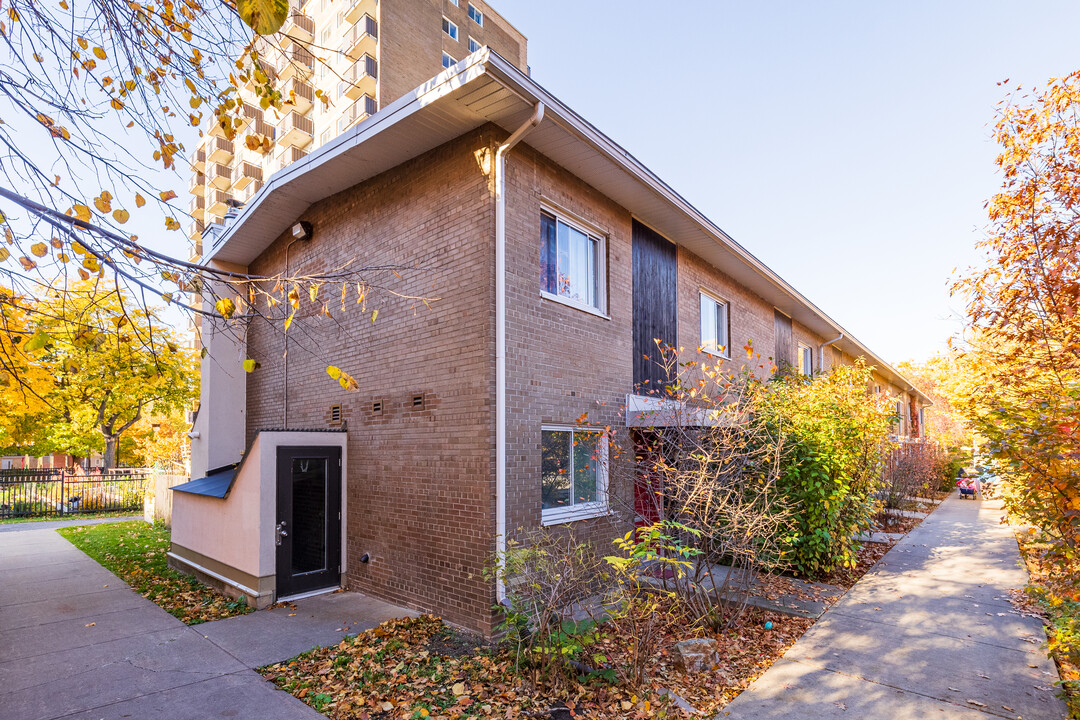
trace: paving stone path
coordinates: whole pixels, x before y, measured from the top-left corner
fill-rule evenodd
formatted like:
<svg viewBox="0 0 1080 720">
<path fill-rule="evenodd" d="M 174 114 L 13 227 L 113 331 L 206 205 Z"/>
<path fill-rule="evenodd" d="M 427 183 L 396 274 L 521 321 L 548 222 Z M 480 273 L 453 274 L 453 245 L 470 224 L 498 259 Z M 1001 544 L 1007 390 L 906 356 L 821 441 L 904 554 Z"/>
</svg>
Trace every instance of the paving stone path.
<svg viewBox="0 0 1080 720">
<path fill-rule="evenodd" d="M 317 645 L 338 642 L 342 636 L 369 628 L 386 619 L 412 613 L 354 593 L 340 593 L 299 600 L 295 607 L 261 612 L 189 627 L 138 594 L 52 530 L 32 523 L 5 526 L 0 535 L 0 720 L 151 718 L 186 720 L 227 717 L 273 720 L 316 719 L 325 717 L 264 680 L 251 668 L 290 657 Z"/>
<path fill-rule="evenodd" d="M 1040 620 L 1020 615 L 1009 602 L 1008 590 L 1023 587 L 1028 578 L 1019 561 L 1018 547 L 1010 529 L 998 522 L 1003 514 L 999 501 L 960 501 L 954 495 L 901 541 L 812 627 L 782 658 L 717 716 L 728 720 L 872 718 L 878 720 L 926 718 L 986 720 L 991 717 L 1061 720 L 1067 711 L 1055 693 L 1056 667 L 1046 654 L 1046 639 Z"/>
</svg>

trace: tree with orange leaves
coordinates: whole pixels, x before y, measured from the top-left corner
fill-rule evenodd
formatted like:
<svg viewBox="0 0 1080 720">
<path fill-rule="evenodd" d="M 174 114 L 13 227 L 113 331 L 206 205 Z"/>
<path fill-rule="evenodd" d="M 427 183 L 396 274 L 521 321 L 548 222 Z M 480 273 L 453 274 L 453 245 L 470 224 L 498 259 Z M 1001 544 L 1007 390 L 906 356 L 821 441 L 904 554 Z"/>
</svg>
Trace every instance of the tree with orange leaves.
<svg viewBox="0 0 1080 720">
<path fill-rule="evenodd" d="M 978 246 L 986 251 L 987 263 L 959 280 L 952 289 L 966 297 L 971 324 L 970 349 L 958 358 L 969 370 L 954 389 L 958 402 L 977 431 L 989 440 L 989 446 L 1010 481 L 1006 499 L 1012 513 L 1048 532 L 1066 559 L 1074 559 L 1080 544 L 1080 318 L 1077 314 L 1080 290 L 1080 77 L 1080 71 L 1052 80 L 1044 89 L 1031 93 L 1013 92 L 1000 104 L 994 134 L 1001 151 L 996 160 L 1003 177 L 1002 189 L 986 203 L 991 224 L 988 235 Z"/>
</svg>

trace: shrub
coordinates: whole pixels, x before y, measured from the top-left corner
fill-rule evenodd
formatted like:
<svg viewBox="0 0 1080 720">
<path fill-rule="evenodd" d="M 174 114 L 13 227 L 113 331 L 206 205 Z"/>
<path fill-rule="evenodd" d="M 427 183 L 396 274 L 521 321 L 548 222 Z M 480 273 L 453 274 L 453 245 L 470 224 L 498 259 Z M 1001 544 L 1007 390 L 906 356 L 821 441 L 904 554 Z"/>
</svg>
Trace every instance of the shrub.
<svg viewBox="0 0 1080 720">
<path fill-rule="evenodd" d="M 498 628 L 504 633 L 504 639 L 513 646 L 519 666 L 532 671 L 534 683 L 543 686 L 558 686 L 565 677 L 579 674 L 588 669 L 581 663 L 598 637 L 598 626 L 591 602 L 604 595 L 610 576 L 590 545 L 577 542 L 571 532 L 556 534 L 542 530 L 521 541 L 509 541 L 503 560 L 507 605 L 495 608 L 503 615 Z M 499 571 L 497 565 L 485 573 L 493 579 Z"/>
<path fill-rule="evenodd" d="M 807 577 L 816 578 L 838 567 L 852 567 L 856 564 L 857 534 L 869 529 L 875 510 L 874 492 L 879 489 L 885 461 L 886 439 L 897 417 L 891 411 L 892 399 L 883 394 L 871 395 L 866 391 L 872 380 L 871 370 L 861 363 L 838 367 L 812 378 L 783 374 L 768 384 L 760 408 L 760 417 L 783 452 L 778 487 L 795 514 L 790 539 L 793 566 Z"/>
<path fill-rule="evenodd" d="M 930 442 L 899 443 L 891 449 L 884 475 L 884 485 L 883 500 L 886 508 L 899 509 L 922 491 L 939 487 L 942 483 L 939 476 L 941 471 L 937 445 Z"/>
<path fill-rule="evenodd" d="M 680 361 L 676 350 L 661 347 L 661 357 L 670 383 L 655 393 L 655 408 L 637 419 L 633 462 L 613 463 L 613 472 L 630 475 L 617 485 L 636 488 L 633 513 L 662 531 L 664 541 L 656 546 L 656 556 L 686 563 L 679 571 L 669 566 L 664 574 L 665 587 L 673 590 L 691 620 L 715 628 L 737 624 L 755 578 L 785 567 L 786 504 L 776 491 L 780 442 L 757 419 L 764 385 L 746 370 L 725 371 L 722 362 L 714 365 Z"/>
</svg>

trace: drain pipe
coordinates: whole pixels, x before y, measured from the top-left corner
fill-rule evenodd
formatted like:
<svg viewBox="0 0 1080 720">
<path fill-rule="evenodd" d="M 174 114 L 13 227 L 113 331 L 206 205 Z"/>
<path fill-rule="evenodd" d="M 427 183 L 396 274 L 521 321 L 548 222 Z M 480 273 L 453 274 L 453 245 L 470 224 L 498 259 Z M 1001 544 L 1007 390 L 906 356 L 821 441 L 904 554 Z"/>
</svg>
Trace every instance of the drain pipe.
<svg viewBox="0 0 1080 720">
<path fill-rule="evenodd" d="M 844 333 L 840 333 L 840 335 L 834 339 L 824 343 L 819 346 L 819 371 L 824 371 L 824 348 L 828 346 L 832 345 L 841 340 L 845 337 Z"/>
<path fill-rule="evenodd" d="M 311 225 L 304 220 L 293 225 L 290 231 L 293 239 L 286 245 L 284 263 L 285 267 L 284 272 L 287 288 L 289 276 L 289 255 L 292 246 L 298 242 L 311 240 L 312 231 Z M 288 430 L 288 398 L 289 364 L 288 358 L 289 348 L 288 330 L 284 329 L 284 336 L 282 402 L 283 414 L 282 429 Z"/>
<path fill-rule="evenodd" d="M 506 156 L 526 134 L 540 124 L 544 116 L 545 106 L 538 102 L 530 119 L 513 133 L 496 151 L 495 164 L 495 223 L 496 357 L 496 559 L 498 566 L 496 581 L 497 602 L 502 603 L 506 597 L 503 564 L 506 547 L 506 326 L 506 213 L 505 188 Z"/>
</svg>

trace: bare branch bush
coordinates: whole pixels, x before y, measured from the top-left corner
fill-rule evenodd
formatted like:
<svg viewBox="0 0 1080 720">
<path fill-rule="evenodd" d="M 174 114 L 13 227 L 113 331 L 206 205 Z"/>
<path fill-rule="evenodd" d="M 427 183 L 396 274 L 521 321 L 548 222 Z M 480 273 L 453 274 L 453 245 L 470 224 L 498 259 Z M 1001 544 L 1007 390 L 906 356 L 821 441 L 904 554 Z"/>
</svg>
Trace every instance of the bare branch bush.
<svg viewBox="0 0 1080 720">
<path fill-rule="evenodd" d="M 738 624 L 756 579 L 785 567 L 785 529 L 791 513 L 777 488 L 783 446 L 755 416 L 764 385 L 745 369 L 726 369 L 722 360 L 713 365 L 681 360 L 677 350 L 662 347 L 662 362 L 670 382 L 652 395 L 653 408 L 632 419 L 634 443 L 632 462 L 612 463 L 614 473 L 629 473 L 624 486 L 635 487 L 634 513 L 639 524 L 661 526 L 680 548 L 687 548 L 685 566 L 664 566 L 659 579 L 676 593 L 694 621 L 716 628 Z"/>
<path fill-rule="evenodd" d="M 885 466 L 882 499 L 885 507 L 889 509 L 903 509 L 913 498 L 918 497 L 920 491 L 935 489 L 938 484 L 938 448 L 935 443 L 928 441 L 908 442 L 893 445 Z"/>
</svg>

